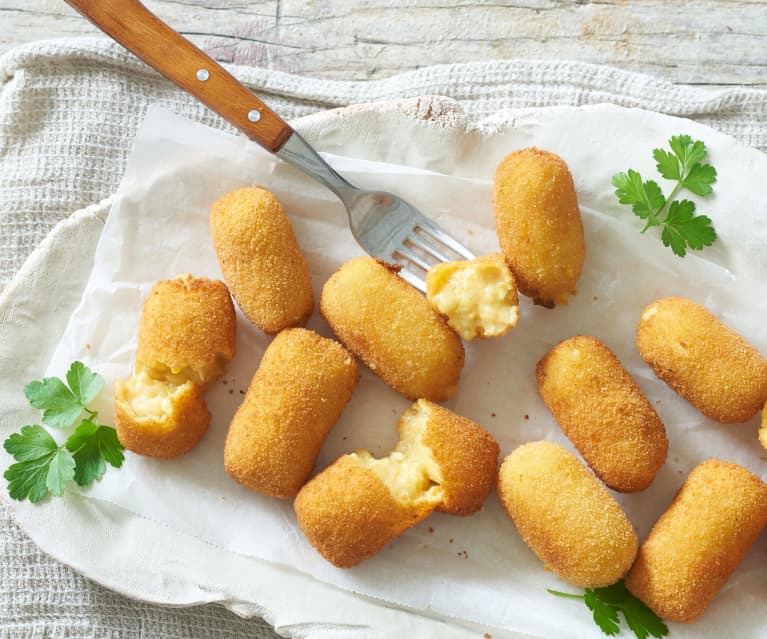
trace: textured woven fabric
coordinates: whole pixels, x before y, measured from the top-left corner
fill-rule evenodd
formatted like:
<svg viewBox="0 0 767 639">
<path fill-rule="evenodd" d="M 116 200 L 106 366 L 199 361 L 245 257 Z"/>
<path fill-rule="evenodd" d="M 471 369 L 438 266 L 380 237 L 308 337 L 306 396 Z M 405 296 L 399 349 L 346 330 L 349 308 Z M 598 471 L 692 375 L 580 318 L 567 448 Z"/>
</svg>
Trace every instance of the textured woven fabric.
<svg viewBox="0 0 767 639">
<path fill-rule="evenodd" d="M 87 39 L 38 43 L 7 52 L 0 60 L 0 287 L 10 279 L 26 257 L 55 223 L 78 208 L 97 202 L 114 192 L 121 178 L 134 135 L 149 104 L 156 103 L 206 124 L 224 126 L 216 117 L 106 40 Z M 475 122 L 502 110 L 609 102 L 687 116 L 724 131 L 752 146 L 767 149 L 767 92 L 741 89 L 713 92 L 664 84 L 651 78 L 602 67 L 575 63 L 511 61 L 432 67 L 381 81 L 367 83 L 318 81 L 247 67 L 232 68 L 233 73 L 258 91 L 276 111 L 289 119 L 348 104 L 438 93 L 454 98 Z M 0 506 L 0 637 L 154 637 L 273 637 L 266 623 L 256 620 L 241 620 L 217 605 L 175 610 L 130 601 L 92 583 L 42 554 L 11 520 L 6 506 Z"/>
</svg>

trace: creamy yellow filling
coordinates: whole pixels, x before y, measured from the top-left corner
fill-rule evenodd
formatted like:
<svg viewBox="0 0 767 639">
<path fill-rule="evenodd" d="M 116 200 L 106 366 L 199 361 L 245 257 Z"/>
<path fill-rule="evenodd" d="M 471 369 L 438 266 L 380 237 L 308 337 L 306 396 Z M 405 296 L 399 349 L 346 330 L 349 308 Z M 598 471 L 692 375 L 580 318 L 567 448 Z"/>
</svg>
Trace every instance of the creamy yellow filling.
<svg viewBox="0 0 767 639">
<path fill-rule="evenodd" d="M 403 415 L 400 431 L 400 440 L 396 448 L 386 458 L 376 459 L 368 450 L 360 450 L 353 454 L 361 465 L 373 471 L 387 487 L 394 498 L 401 503 L 411 503 L 424 500 L 434 504 L 442 498 L 442 489 L 440 485 L 443 479 L 441 470 L 435 460 L 429 447 L 424 444 L 423 439 L 428 423 L 428 409 L 417 405 Z"/>
<path fill-rule="evenodd" d="M 427 297 L 434 308 L 447 318 L 448 324 L 466 341 L 478 336 L 489 337 L 502 335 L 517 324 L 520 309 L 516 303 L 515 287 L 512 275 L 506 265 L 499 261 L 489 260 L 474 260 L 437 264 L 430 269 L 427 279 Z"/>
</svg>

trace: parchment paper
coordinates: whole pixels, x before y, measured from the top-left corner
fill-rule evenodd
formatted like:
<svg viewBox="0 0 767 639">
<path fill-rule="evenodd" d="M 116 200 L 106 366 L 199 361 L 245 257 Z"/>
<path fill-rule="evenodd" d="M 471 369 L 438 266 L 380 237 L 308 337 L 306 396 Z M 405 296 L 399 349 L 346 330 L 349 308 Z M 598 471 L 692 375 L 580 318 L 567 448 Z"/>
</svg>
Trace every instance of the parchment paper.
<svg viewBox="0 0 767 639">
<path fill-rule="evenodd" d="M 651 149 L 686 125 L 694 135 L 707 129 L 679 120 L 640 131 L 626 140 L 616 139 L 607 117 L 605 126 L 583 130 L 569 126 L 567 113 L 556 124 L 525 123 L 492 138 L 475 134 L 476 146 L 455 154 L 455 171 L 438 172 L 329 155 L 327 159 L 356 184 L 392 190 L 407 198 L 479 254 L 498 250 L 491 210 L 492 167 L 509 151 L 532 143 L 564 155 L 575 177 L 586 230 L 588 255 L 578 294 L 568 306 L 547 311 L 522 300 L 520 325 L 502 339 L 470 342 L 459 393 L 446 405 L 486 426 L 500 442 L 503 456 L 525 441 L 548 438 L 571 447 L 538 396 L 534 378 L 535 363 L 555 342 L 577 333 L 594 334 L 613 349 L 655 405 L 667 428 L 670 444 L 668 460 L 651 487 L 638 495 L 618 496 L 642 540 L 695 464 L 712 456 L 740 463 L 766 478 L 765 451 L 757 444 L 757 421 L 727 426 L 710 422 L 656 379 L 634 350 L 634 330 L 642 308 L 656 298 L 679 294 L 700 301 L 767 353 L 767 290 L 753 264 L 742 265 L 735 225 L 726 223 L 732 201 L 746 207 L 764 207 L 759 197 L 744 192 L 705 200 L 701 207 L 726 231 L 715 249 L 680 260 L 650 235 L 640 236 L 628 209 L 615 203 L 609 175 L 630 166 L 652 173 Z M 539 637 L 580 638 L 600 636 L 583 604 L 553 598 L 545 588 L 578 591 L 543 569 L 492 495 L 480 513 L 467 519 L 435 514 L 360 566 L 345 571 L 330 566 L 308 545 L 297 526 L 291 503 L 258 495 L 238 485 L 223 471 L 223 443 L 229 423 L 270 339 L 238 315 L 237 355 L 225 377 L 206 394 L 213 420 L 209 433 L 191 453 L 168 462 L 127 454 L 122 470 L 111 469 L 86 493 L 230 550 L 287 565 L 327 583 L 412 609 L 485 624 L 497 637 L 505 628 Z M 51 362 L 48 373 L 62 375 L 73 359 L 80 359 L 104 375 L 108 383 L 97 405 L 103 423 L 111 423 L 113 381 L 131 375 L 141 305 L 153 282 L 185 273 L 221 278 L 208 233 L 209 205 L 230 189 L 259 183 L 272 190 L 287 208 L 311 269 L 317 299 L 325 279 L 345 260 L 362 253 L 349 232 L 345 212 L 333 195 L 242 138 L 215 131 L 154 109 L 144 122 L 96 253 L 95 265 L 84 295 Z M 673 627 L 673 637 L 722 637 L 760 637 L 767 612 L 767 541 L 762 537 L 698 625 Z M 395 445 L 397 416 L 410 405 L 365 368 L 350 404 L 324 445 L 316 468 L 321 469 L 340 455 L 362 447 L 384 456 Z M 716 156 L 728 138 L 708 132 L 712 158 L 720 169 L 716 193 L 736 191 L 733 185 L 767 172 L 763 155 L 743 149 L 743 158 Z M 307 326 L 327 336 L 332 334 L 316 312 Z"/>
</svg>

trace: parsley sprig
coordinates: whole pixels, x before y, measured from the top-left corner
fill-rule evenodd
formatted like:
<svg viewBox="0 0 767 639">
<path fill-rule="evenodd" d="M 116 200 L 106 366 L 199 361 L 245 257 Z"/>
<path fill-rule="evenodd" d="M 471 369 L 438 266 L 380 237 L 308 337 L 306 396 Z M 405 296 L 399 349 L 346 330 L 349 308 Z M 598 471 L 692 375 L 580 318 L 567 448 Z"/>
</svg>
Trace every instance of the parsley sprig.
<svg viewBox="0 0 767 639">
<path fill-rule="evenodd" d="M 695 215 L 695 203 L 687 199 L 675 200 L 680 190 L 685 189 L 697 195 L 704 197 L 712 193 L 711 184 L 716 181 L 716 169 L 709 164 L 702 164 L 708 152 L 703 141 L 693 141 L 689 134 L 670 137 L 669 144 L 671 152 L 658 148 L 652 150 L 657 169 L 663 178 L 677 181 L 667 199 L 658 184 L 652 180 L 644 181 L 639 173 L 632 169 L 612 176 L 612 183 L 616 188 L 615 193 L 621 204 L 631 205 L 634 214 L 646 222 L 642 233 L 653 227 L 662 226 L 661 238 L 665 246 L 669 246 L 676 255 L 685 257 L 687 249 L 699 250 L 714 243 L 717 236 L 710 218 L 704 215 Z"/>
<path fill-rule="evenodd" d="M 71 366 L 66 375 L 66 384 L 59 378 L 53 377 L 29 383 L 24 388 L 25 396 L 33 407 L 42 410 L 42 423 L 58 428 L 69 429 L 78 424 L 74 431 L 60 446 L 42 425 L 26 425 L 5 440 L 4 448 L 17 461 L 4 472 L 10 496 L 18 500 L 28 499 L 35 504 L 48 495 L 61 496 L 67 483 L 73 480 L 80 486 L 85 486 L 102 477 L 106 469 L 106 462 L 117 469 L 122 465 L 124 448 L 118 439 L 114 428 L 97 424 L 98 413 L 88 408 L 104 386 L 104 379 L 77 360 Z"/>
<path fill-rule="evenodd" d="M 583 595 L 567 593 L 549 589 L 548 592 L 559 597 L 583 600 L 593 615 L 593 619 L 605 635 L 612 636 L 620 633 L 620 623 L 619 612 L 623 614 L 629 628 L 638 639 L 646 639 L 650 637 L 660 638 L 668 635 L 668 628 L 663 621 L 642 602 L 628 591 L 623 580 L 610 586 L 592 589 L 586 588 Z"/>
</svg>

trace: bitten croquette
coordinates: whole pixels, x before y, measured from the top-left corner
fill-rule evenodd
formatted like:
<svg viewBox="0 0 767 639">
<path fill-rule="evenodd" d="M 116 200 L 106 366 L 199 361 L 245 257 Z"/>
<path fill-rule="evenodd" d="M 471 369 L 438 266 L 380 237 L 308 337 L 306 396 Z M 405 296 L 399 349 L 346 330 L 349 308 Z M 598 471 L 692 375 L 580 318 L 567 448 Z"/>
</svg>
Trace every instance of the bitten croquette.
<svg viewBox="0 0 767 639">
<path fill-rule="evenodd" d="M 183 275 L 175 279 L 157 282 L 152 288 L 142 310 L 139 329 L 135 374 L 130 380 L 117 380 L 115 384 L 115 422 L 118 438 L 125 447 L 139 454 L 166 459 L 186 453 L 198 443 L 207 430 L 211 418 L 203 397 L 203 392 L 223 374 L 235 351 L 236 314 L 229 294 L 223 282 Z"/>
<path fill-rule="evenodd" d="M 599 478 L 611 488 L 621 492 L 643 491 L 653 480 L 666 458 L 668 443 L 664 426 L 654 409 L 617 357 L 605 344 L 595 338 L 587 336 L 575 336 L 559 343 L 540 360 L 535 370 L 540 394 L 565 434 Z"/>
<path fill-rule="evenodd" d="M 272 193 L 261 187 L 238 189 L 225 195 L 211 206 L 210 227 L 213 246 L 225 280 L 238 304 L 248 319 L 265 332 L 273 335 L 286 328 L 305 324 L 314 309 L 314 297 L 309 269 L 297 242 L 293 228 L 282 206 Z"/>
<path fill-rule="evenodd" d="M 449 325 L 465 340 L 503 336 L 517 324 L 519 316 L 518 294 L 513 275 L 500 254 L 492 254 L 469 260 L 439 263 L 429 269 L 426 280 L 427 298 L 435 310 L 446 318 Z"/>
<path fill-rule="evenodd" d="M 767 402 L 767 360 L 739 334 L 724 324 L 704 307 L 688 299 L 674 297 L 654 301 L 643 310 L 637 329 L 636 340 L 638 351 L 658 377 L 709 418 L 724 423 L 744 422 L 753 417 Z"/>
<path fill-rule="evenodd" d="M 635 558 L 638 544 L 636 533 L 620 506 L 601 483 L 574 455 L 558 444 L 546 441 L 526 443 L 514 450 L 502 463 L 498 477 L 497 492 L 500 501 L 526 543 L 544 563 L 544 567 L 572 584 L 587 588 L 601 587 L 613 584 L 627 572 Z"/>
<path fill-rule="evenodd" d="M 478 424 L 425 400 L 420 400 L 403 414 L 397 426 L 400 436 L 399 444 L 387 457 L 376 459 L 366 450 L 343 456 L 305 485 L 298 494 L 295 505 L 299 525 L 309 541 L 325 559 L 339 567 L 350 567 L 372 556 L 403 532 L 425 518 L 435 509 L 454 515 L 468 515 L 480 509 L 490 493 L 495 476 L 499 449 L 496 441 Z"/>
<path fill-rule="evenodd" d="M 464 360 L 464 350 L 460 338 L 431 307 L 423 295 L 397 275 L 395 268 L 369 257 L 358 257 L 347 262 L 328 279 L 323 288 L 320 303 L 320 311 L 340 341 L 390 386 L 407 398 L 414 400 L 421 398 L 443 402 L 456 392 Z"/>
<path fill-rule="evenodd" d="M 567 302 L 568 297 L 576 293 L 576 287 L 585 259 L 585 242 L 583 226 L 572 176 L 565 161 L 554 153 L 532 147 L 515 151 L 504 158 L 496 169 L 493 191 L 493 205 L 497 234 L 503 254 L 513 273 L 520 291 L 539 305 L 550 308 Z"/>
<path fill-rule="evenodd" d="M 760 478 L 741 466 L 716 459 L 710 459 L 701 463 L 692 471 L 668 508 L 657 522 L 640 548 L 636 561 L 626 577 L 626 587 L 659 616 L 675 622 L 692 622 L 699 618 L 738 566 L 767 523 L 767 486 Z"/>
<path fill-rule="evenodd" d="M 238 482 L 255 491 L 281 498 L 290 498 L 295 496 L 310 474 L 324 440 L 337 421 L 351 397 L 359 377 L 358 367 L 352 355 L 335 340 L 322 337 L 312 331 L 298 328 L 285 330 L 278 334 L 268 347 L 230 426 L 224 449 L 225 470 Z"/>
</svg>

